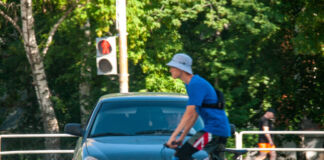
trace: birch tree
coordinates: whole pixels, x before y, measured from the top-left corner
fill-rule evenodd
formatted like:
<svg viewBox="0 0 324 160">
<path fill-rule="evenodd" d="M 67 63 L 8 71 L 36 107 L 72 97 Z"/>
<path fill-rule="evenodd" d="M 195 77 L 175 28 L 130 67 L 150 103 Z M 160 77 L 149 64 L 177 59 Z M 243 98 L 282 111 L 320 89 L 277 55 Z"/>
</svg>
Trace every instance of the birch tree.
<svg viewBox="0 0 324 160">
<path fill-rule="evenodd" d="M 60 25 L 64 20 L 73 10 L 75 5 L 67 10 L 63 16 L 56 22 L 49 32 L 46 44 L 41 53 L 40 49 L 37 43 L 34 24 L 35 22 L 32 9 L 33 5 L 32 0 L 20 0 L 20 11 L 21 17 L 20 22 L 14 18 L 11 17 L 7 14 L 4 11 L 0 10 L 0 15 L 12 24 L 19 33 L 22 38 L 26 55 L 31 68 L 33 80 L 33 84 L 36 94 L 42 119 L 44 131 L 46 133 L 59 133 L 59 128 L 58 121 L 56 117 L 53 104 L 50 98 L 51 96 L 51 92 L 47 82 L 43 59 L 47 52 L 52 41 L 54 35 Z M 47 138 L 45 141 L 45 147 L 53 149 L 54 148 L 59 148 L 59 139 Z M 6 8 L 10 5 L 0 0 L 0 5 Z M 55 154 L 49 156 L 47 159 L 59 159 Z M 12 5 L 12 3 L 9 4 Z"/>
<path fill-rule="evenodd" d="M 84 54 L 84 56 L 80 71 L 81 77 L 85 80 L 82 80 L 79 86 L 80 98 L 80 103 L 81 123 L 84 124 L 87 122 L 87 118 L 90 113 L 86 108 L 89 106 L 89 101 L 88 101 L 90 94 L 90 86 L 88 82 L 89 79 L 91 79 L 91 66 L 90 68 L 87 64 L 86 66 L 86 62 L 89 56 L 90 56 L 89 49 L 87 49 Z M 84 27 L 84 33 L 86 37 L 88 40 L 87 44 L 88 48 L 90 48 L 92 43 L 91 44 L 91 40 L 90 33 L 91 35 L 90 28 L 90 24 L 91 26 L 89 19 L 88 19 Z"/>
</svg>

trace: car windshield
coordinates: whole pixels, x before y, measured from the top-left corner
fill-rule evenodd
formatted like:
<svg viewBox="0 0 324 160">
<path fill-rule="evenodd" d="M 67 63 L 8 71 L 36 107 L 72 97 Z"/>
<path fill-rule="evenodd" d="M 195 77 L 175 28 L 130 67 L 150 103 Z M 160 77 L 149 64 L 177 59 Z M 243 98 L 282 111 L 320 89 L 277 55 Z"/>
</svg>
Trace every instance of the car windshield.
<svg viewBox="0 0 324 160">
<path fill-rule="evenodd" d="M 94 122 L 90 133 L 90 137 L 109 136 L 141 135 L 170 135 L 177 126 L 185 110 L 186 101 L 123 101 L 121 102 L 107 102 L 103 103 L 96 117 Z M 199 130 L 203 129 L 203 123 L 200 116 L 191 130 L 190 130 L 189 134 L 195 134 Z"/>
</svg>

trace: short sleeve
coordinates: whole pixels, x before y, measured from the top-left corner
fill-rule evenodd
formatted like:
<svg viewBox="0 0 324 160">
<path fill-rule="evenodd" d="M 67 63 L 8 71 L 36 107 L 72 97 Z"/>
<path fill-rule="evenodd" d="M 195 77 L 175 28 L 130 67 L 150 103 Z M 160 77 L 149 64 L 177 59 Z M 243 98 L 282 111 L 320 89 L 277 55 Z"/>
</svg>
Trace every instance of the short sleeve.
<svg viewBox="0 0 324 160">
<path fill-rule="evenodd" d="M 203 102 L 206 92 L 204 91 L 204 87 L 198 83 L 194 83 L 188 86 L 187 87 L 187 93 L 189 97 L 188 104 L 189 105 L 201 106 Z"/>
<path fill-rule="evenodd" d="M 266 126 L 270 127 L 269 120 L 265 119 L 263 119 L 262 122 L 262 126 Z"/>
</svg>

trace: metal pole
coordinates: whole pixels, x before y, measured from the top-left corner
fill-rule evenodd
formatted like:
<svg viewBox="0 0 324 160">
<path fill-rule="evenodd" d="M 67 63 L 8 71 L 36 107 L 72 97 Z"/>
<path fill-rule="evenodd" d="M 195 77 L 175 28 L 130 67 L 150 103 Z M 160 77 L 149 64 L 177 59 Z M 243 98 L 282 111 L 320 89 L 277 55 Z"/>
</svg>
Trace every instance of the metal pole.
<svg viewBox="0 0 324 160">
<path fill-rule="evenodd" d="M 0 134 L 0 154 L 1 152 L 1 148 L 2 144 L 1 142 L 2 140 L 2 136 Z M 0 155 L 0 160 L 2 159 L 1 156 L 1 154 Z"/>
<path fill-rule="evenodd" d="M 117 24 L 119 31 L 119 45 L 120 49 L 119 66 L 120 73 L 119 75 L 120 89 L 120 93 L 128 93 L 129 89 L 128 88 L 128 78 L 129 76 L 128 71 L 127 44 L 127 40 L 126 21 L 126 0 L 117 0 L 116 3 L 117 23 Z"/>
<path fill-rule="evenodd" d="M 242 147 L 242 136 L 241 132 L 237 133 L 239 132 L 235 132 L 235 135 L 236 139 L 235 137 L 236 147 L 237 149 L 241 149 Z"/>
<path fill-rule="evenodd" d="M 237 133 L 239 132 L 235 132 L 235 138 L 236 148 L 238 149 L 242 149 L 243 145 L 242 147 L 242 136 L 241 132 Z M 240 160 L 244 159 L 243 158 L 242 154 L 239 158 Z"/>
</svg>

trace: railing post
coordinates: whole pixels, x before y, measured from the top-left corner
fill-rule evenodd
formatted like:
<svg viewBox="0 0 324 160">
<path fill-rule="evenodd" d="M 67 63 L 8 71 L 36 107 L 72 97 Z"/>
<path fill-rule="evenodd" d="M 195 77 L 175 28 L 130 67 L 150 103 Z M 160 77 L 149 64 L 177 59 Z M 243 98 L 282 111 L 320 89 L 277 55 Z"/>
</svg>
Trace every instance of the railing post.
<svg viewBox="0 0 324 160">
<path fill-rule="evenodd" d="M 1 151 L 2 144 L 1 142 L 2 140 L 2 136 L 0 134 L 0 152 L 1 154 L 2 149 Z M 2 159 L 1 156 L 3 155 L 0 154 L 0 160 Z"/>
<path fill-rule="evenodd" d="M 239 132 L 235 132 L 235 137 L 236 149 L 242 149 L 243 145 L 242 147 L 242 133 L 241 132 L 237 133 Z M 240 159 L 240 160 L 244 159 L 243 158 L 241 154 Z"/>
<path fill-rule="evenodd" d="M 242 149 L 242 136 L 241 132 L 238 133 L 237 131 L 235 134 L 236 139 L 235 137 L 235 143 L 236 141 L 235 145 L 236 143 L 236 149 Z"/>
</svg>

